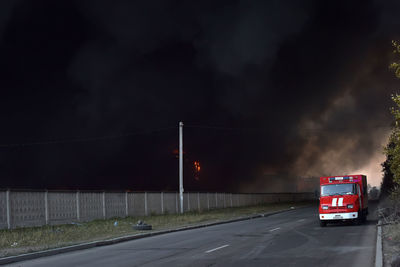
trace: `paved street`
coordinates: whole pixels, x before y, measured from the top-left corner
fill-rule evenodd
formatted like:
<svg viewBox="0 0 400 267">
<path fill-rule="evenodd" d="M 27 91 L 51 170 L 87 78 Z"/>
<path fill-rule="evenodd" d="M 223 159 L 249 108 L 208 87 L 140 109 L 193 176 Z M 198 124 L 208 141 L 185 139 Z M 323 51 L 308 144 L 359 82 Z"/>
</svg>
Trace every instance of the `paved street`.
<svg viewBox="0 0 400 267">
<path fill-rule="evenodd" d="M 330 225 L 324 228 L 320 228 L 317 217 L 317 207 L 314 206 L 256 219 L 173 233 L 101 247 L 52 256 L 14 264 L 13 266 L 174 266 L 361 266 L 365 267 L 374 265 L 376 234 L 376 222 L 371 214 L 366 224 L 360 226 L 349 224 Z"/>
</svg>

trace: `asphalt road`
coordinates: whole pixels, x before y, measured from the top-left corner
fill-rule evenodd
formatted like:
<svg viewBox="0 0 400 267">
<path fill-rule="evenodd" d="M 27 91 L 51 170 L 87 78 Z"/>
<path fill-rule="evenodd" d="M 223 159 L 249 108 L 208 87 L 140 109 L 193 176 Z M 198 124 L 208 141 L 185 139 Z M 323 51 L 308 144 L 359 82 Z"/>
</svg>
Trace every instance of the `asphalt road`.
<svg viewBox="0 0 400 267">
<path fill-rule="evenodd" d="M 350 224 L 329 225 L 324 228 L 319 227 L 317 207 L 310 207 L 282 213 L 262 218 L 178 232 L 130 241 L 113 245 L 77 251 L 13 264 L 12 266 L 153 266 L 316 266 L 361 266 L 365 267 L 374 265 L 376 238 L 376 222 L 373 217 L 369 216 L 367 223 L 359 226 Z"/>
</svg>

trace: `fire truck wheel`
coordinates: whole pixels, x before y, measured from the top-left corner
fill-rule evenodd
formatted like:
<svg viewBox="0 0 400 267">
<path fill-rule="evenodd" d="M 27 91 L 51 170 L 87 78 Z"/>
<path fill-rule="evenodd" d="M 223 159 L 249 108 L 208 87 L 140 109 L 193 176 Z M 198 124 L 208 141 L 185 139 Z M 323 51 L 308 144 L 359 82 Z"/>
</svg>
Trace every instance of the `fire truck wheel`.
<svg viewBox="0 0 400 267">
<path fill-rule="evenodd" d="M 325 227 L 326 225 L 326 221 L 320 220 L 320 227 Z"/>
<path fill-rule="evenodd" d="M 364 220 L 364 216 L 363 212 L 359 211 L 357 215 L 358 215 L 357 218 L 356 220 L 355 218 L 355 223 L 356 225 L 360 225 L 364 222 L 365 218 Z"/>
<path fill-rule="evenodd" d="M 361 219 L 364 224 L 367 220 L 367 213 L 365 212 L 363 212 Z"/>
</svg>

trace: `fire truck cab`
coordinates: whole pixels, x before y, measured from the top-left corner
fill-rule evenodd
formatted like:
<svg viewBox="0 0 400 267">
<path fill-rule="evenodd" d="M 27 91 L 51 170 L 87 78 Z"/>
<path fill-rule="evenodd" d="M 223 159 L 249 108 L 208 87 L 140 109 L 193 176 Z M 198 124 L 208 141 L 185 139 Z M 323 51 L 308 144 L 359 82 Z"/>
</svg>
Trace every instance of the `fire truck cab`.
<svg viewBox="0 0 400 267">
<path fill-rule="evenodd" d="M 320 177 L 320 197 L 319 214 L 320 226 L 323 227 L 330 222 L 351 220 L 360 223 L 365 221 L 368 213 L 368 200 L 367 179 L 365 175 L 346 175 L 344 176 L 338 176 Z"/>
</svg>

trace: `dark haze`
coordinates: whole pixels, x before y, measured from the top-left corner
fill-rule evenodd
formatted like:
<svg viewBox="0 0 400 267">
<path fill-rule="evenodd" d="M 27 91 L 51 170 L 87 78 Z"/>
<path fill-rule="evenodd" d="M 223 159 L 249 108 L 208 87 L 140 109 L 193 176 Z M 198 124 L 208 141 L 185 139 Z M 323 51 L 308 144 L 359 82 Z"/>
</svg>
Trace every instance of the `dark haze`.
<svg viewBox="0 0 400 267">
<path fill-rule="evenodd" d="M 387 69 L 392 57 L 391 39 L 400 39 L 400 4 L 396 1 L 193 1 L 43 1 L 0 1 L 0 167 L 1 187 L 74 189 L 178 190 L 178 161 L 175 153 L 178 146 L 178 121 L 184 121 L 185 175 L 185 189 L 208 191 L 294 191 L 290 181 L 297 177 L 343 174 L 361 169 L 380 153 L 391 123 L 390 96 L 400 84 Z M 198 180 L 193 173 L 193 161 L 200 161 L 201 169 Z"/>
</svg>

